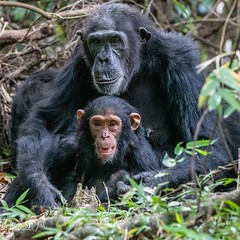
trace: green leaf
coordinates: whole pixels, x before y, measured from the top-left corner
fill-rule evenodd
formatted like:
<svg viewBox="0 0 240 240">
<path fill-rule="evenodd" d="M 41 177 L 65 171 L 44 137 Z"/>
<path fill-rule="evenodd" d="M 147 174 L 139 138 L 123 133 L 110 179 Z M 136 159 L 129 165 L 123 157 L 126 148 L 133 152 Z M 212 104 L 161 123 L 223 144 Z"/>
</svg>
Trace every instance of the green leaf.
<svg viewBox="0 0 240 240">
<path fill-rule="evenodd" d="M 185 15 L 188 20 L 189 18 L 189 22 L 190 20 L 189 15 L 183 6 L 184 5 L 182 5 L 176 0 L 171 0 L 173 1 L 175 5 L 177 5 L 180 9 Z"/>
<path fill-rule="evenodd" d="M 225 200 L 224 202 L 229 205 L 229 207 L 233 210 L 239 211 L 240 209 L 240 207 L 235 203 L 229 200 Z"/>
<path fill-rule="evenodd" d="M 138 188 L 138 184 L 131 178 L 128 179 L 128 180 L 131 185 L 135 188 L 137 189 Z"/>
<path fill-rule="evenodd" d="M 2 153 L 4 157 L 10 157 L 11 153 L 12 152 L 8 149 L 4 148 L 2 148 Z"/>
<path fill-rule="evenodd" d="M 20 196 L 16 201 L 16 205 L 20 205 L 26 197 L 27 193 L 28 193 L 29 189 L 27 190 L 20 195 Z"/>
<path fill-rule="evenodd" d="M 178 159 L 177 158 L 177 163 L 183 162 L 186 158 L 186 156 L 182 157 Z"/>
<path fill-rule="evenodd" d="M 219 117 L 222 118 L 223 112 L 223 107 L 221 103 L 217 108 L 217 112 Z"/>
<path fill-rule="evenodd" d="M 52 231 L 45 231 L 40 233 L 39 233 L 33 236 L 32 239 L 41 238 L 54 235 L 56 234 Z"/>
<path fill-rule="evenodd" d="M 194 150 L 204 156 L 208 156 L 206 155 L 210 154 L 206 151 L 200 149 L 196 149 Z"/>
<path fill-rule="evenodd" d="M 25 213 L 33 215 L 34 213 L 28 208 L 22 205 L 17 205 L 16 207 Z"/>
<path fill-rule="evenodd" d="M 97 210 L 101 212 L 105 212 L 106 210 L 104 206 L 103 205 L 99 205 L 98 207 L 97 205 Z"/>
<path fill-rule="evenodd" d="M 166 153 L 162 161 L 162 163 L 164 166 L 170 168 L 168 167 L 172 167 L 176 165 L 176 160 L 174 158 L 170 158 L 167 153 Z"/>
<path fill-rule="evenodd" d="M 204 105 L 205 107 L 208 97 L 206 96 L 200 95 L 198 101 L 198 108 L 201 109 Z"/>
<path fill-rule="evenodd" d="M 200 93 L 198 101 L 198 107 L 199 109 L 203 107 L 206 103 L 209 97 L 214 96 L 220 86 L 219 82 L 217 80 L 215 75 L 214 74 L 210 74 L 206 81 L 206 82 L 203 87 Z M 217 100 L 219 100 L 218 98 Z"/>
<path fill-rule="evenodd" d="M 20 21 L 19 20 L 21 21 L 25 16 L 29 10 L 28 10 L 24 8 L 14 8 L 12 11 L 13 16 L 16 21 Z"/>
<path fill-rule="evenodd" d="M 239 102 L 230 90 L 226 89 L 219 89 L 219 92 L 222 96 L 225 101 L 228 102 L 229 105 L 233 107 L 237 110 L 240 111 L 240 104 Z"/>
<path fill-rule="evenodd" d="M 200 96 L 210 96 L 214 95 L 217 90 L 218 89 L 220 85 L 218 81 L 216 81 L 216 77 L 211 75 L 207 78 L 206 82 L 203 87 L 201 91 Z"/>
<path fill-rule="evenodd" d="M 215 140 L 211 140 L 213 141 L 209 140 L 199 140 L 195 141 L 192 141 L 187 143 L 186 148 L 187 149 L 192 149 L 194 148 L 205 147 L 213 144 L 217 141 Z"/>
<path fill-rule="evenodd" d="M 236 108 L 232 106 L 228 106 L 225 110 L 224 113 L 223 118 L 225 118 L 225 119 L 229 117 L 236 109 Z"/>
<path fill-rule="evenodd" d="M 220 104 L 222 99 L 221 95 L 216 92 L 215 94 L 209 97 L 208 102 L 208 107 L 210 111 L 215 110 L 216 110 L 219 105 Z"/>
<path fill-rule="evenodd" d="M 3 200 L 0 200 L 1 203 L 3 208 L 6 209 L 8 209 L 9 208 L 7 202 Z M 1 209 L 1 208 L 0 207 L 0 209 Z"/>
<path fill-rule="evenodd" d="M 228 68 L 225 66 L 221 68 L 220 68 L 218 72 L 220 83 L 221 81 L 224 85 L 237 91 L 240 92 L 240 88 L 239 84 L 236 79 L 237 79 L 237 75 L 236 74 L 233 70 Z"/>
<path fill-rule="evenodd" d="M 175 213 L 177 223 L 181 224 L 185 223 L 184 222 L 181 216 L 177 213 Z"/>
<path fill-rule="evenodd" d="M 240 66 L 240 61 L 236 59 L 235 58 L 232 62 L 230 70 L 231 69 L 234 71 L 238 70 Z M 230 65 L 229 67 L 230 63 L 230 62 L 226 65 L 229 69 Z"/>
<path fill-rule="evenodd" d="M 183 142 L 179 142 L 176 146 L 174 150 L 174 154 L 177 156 L 181 155 L 184 151 L 184 148 L 180 146 L 184 143 Z"/>
<path fill-rule="evenodd" d="M 132 228 L 132 229 L 128 231 L 128 238 L 134 237 L 132 236 L 137 232 L 139 228 Z"/>
</svg>

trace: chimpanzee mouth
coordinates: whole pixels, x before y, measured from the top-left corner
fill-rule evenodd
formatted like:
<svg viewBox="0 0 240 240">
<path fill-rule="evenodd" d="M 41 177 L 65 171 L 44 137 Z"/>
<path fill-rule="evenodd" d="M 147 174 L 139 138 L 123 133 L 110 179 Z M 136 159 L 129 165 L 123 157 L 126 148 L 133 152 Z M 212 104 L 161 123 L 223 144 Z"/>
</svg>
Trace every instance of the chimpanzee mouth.
<svg viewBox="0 0 240 240">
<path fill-rule="evenodd" d="M 99 154 L 101 158 L 106 158 L 112 156 L 115 152 L 116 148 L 115 144 L 114 146 L 107 148 L 99 147 L 97 148 L 98 154 Z"/>
<path fill-rule="evenodd" d="M 120 79 L 121 76 L 117 76 L 116 78 L 109 79 L 105 79 L 101 78 L 95 79 L 96 84 L 112 84 L 116 82 Z"/>
<path fill-rule="evenodd" d="M 96 90 L 102 94 L 109 95 L 118 95 L 120 92 L 120 88 L 123 81 L 124 80 L 123 75 L 119 74 L 117 77 L 109 79 L 110 78 L 94 78 L 94 82 L 93 82 L 96 89 Z"/>
</svg>

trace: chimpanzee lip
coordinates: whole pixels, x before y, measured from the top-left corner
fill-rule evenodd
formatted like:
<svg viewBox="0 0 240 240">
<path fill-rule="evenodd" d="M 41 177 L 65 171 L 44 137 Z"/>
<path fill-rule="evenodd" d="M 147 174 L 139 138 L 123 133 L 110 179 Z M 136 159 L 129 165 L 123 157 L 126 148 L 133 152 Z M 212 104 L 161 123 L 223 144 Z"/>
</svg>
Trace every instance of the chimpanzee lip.
<svg viewBox="0 0 240 240">
<path fill-rule="evenodd" d="M 98 152 L 100 156 L 104 157 L 111 156 L 115 151 L 116 147 L 114 144 L 114 146 L 107 148 L 98 147 Z"/>
<path fill-rule="evenodd" d="M 117 81 L 118 81 L 121 76 L 117 76 L 116 78 L 108 79 L 98 78 L 100 79 L 95 79 L 96 83 L 99 84 L 111 84 Z"/>
</svg>

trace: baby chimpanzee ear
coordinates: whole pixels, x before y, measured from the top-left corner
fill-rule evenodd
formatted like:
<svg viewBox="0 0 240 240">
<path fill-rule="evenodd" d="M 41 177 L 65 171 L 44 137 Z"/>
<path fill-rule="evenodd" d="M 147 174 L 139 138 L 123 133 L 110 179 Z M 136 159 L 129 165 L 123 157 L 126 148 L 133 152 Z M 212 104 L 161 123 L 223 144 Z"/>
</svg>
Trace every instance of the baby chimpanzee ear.
<svg viewBox="0 0 240 240">
<path fill-rule="evenodd" d="M 78 109 L 80 110 L 77 110 L 77 120 L 79 124 L 81 124 L 82 118 L 85 113 L 86 112 L 82 109 Z"/>
<path fill-rule="evenodd" d="M 139 127 L 141 120 L 141 116 L 137 113 L 132 113 L 128 116 L 130 116 L 131 128 L 133 131 L 137 129 Z"/>
</svg>

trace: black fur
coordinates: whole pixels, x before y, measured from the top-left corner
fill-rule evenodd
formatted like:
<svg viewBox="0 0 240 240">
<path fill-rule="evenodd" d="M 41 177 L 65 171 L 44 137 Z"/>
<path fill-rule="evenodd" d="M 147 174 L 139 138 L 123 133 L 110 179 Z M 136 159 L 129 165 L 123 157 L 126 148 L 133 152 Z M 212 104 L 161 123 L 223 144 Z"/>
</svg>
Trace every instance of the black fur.
<svg viewBox="0 0 240 240">
<path fill-rule="evenodd" d="M 65 159 L 58 160 L 58 154 L 68 160 L 75 150 L 74 141 L 69 140 L 67 136 L 75 122 L 74 117 L 77 109 L 86 107 L 88 102 L 101 95 L 114 94 L 126 100 L 140 111 L 144 128 L 150 129 L 149 141 L 152 145 L 160 161 L 166 152 L 172 157 L 176 144 L 181 141 L 186 142 L 191 141 L 198 121 L 202 113 L 197 108 L 198 95 L 204 82 L 204 75 L 196 73 L 196 66 L 199 62 L 198 47 L 191 38 L 173 33 L 166 33 L 155 28 L 154 24 L 132 7 L 122 4 L 108 4 L 101 7 L 87 19 L 85 26 L 81 34 L 82 41 L 76 49 L 73 59 L 64 67 L 60 69 L 44 98 L 35 104 L 26 120 L 19 129 L 17 144 L 17 161 L 19 176 L 14 182 L 15 186 L 19 184 L 25 188 L 30 188 L 31 204 L 38 204 L 44 206 L 53 206 L 57 204 L 55 200 L 58 195 L 49 174 L 49 165 L 57 168 L 58 162 Z M 211 153 L 207 158 L 201 157 L 195 158 L 195 172 L 199 174 L 225 164 L 229 161 L 218 130 L 212 135 L 215 119 L 214 114 L 210 112 L 204 120 L 199 133 L 199 139 L 207 139 L 211 136 L 220 140 L 211 148 Z M 120 58 L 116 58 L 116 51 L 107 46 L 107 51 L 101 49 L 100 55 L 94 55 L 89 51 L 88 35 L 99 31 L 100 35 L 111 30 L 123 34 L 124 49 L 117 53 Z M 186 160 L 169 169 L 170 173 L 168 180 L 171 187 L 191 180 L 191 160 L 189 156 Z M 233 130 L 235 134 L 233 142 L 227 135 L 233 157 L 237 158 L 237 148 L 240 134 L 236 133 L 238 129 L 229 129 L 229 133 Z M 113 75 L 122 78 L 115 84 L 104 84 L 97 82 L 96 73 L 106 76 L 110 79 Z M 5 199 L 13 201 L 20 192 L 13 187 L 8 192 Z M 156 181 L 152 178 L 145 184 L 155 185 Z M 109 53 L 105 62 L 101 62 L 105 53 Z M 61 177 L 61 173 L 54 171 L 54 177 Z M 45 186 L 44 191 L 37 182 L 41 182 Z M 71 161 L 67 164 L 70 169 L 73 168 Z M 114 66 L 114 59 L 118 62 L 118 66 Z M 56 144 L 62 144 L 60 148 L 55 148 Z"/>
<path fill-rule="evenodd" d="M 119 179 L 113 176 L 120 176 L 120 181 L 125 177 L 118 173 L 120 169 L 131 175 L 144 171 L 152 171 L 160 168 L 159 161 L 153 151 L 151 146 L 146 139 L 145 132 L 141 124 L 135 131 L 131 130 L 130 117 L 130 113 L 139 113 L 136 109 L 120 98 L 108 96 L 103 96 L 92 101 L 85 110 L 85 113 L 82 119 L 78 134 L 79 140 L 78 168 L 77 172 L 82 174 L 84 178 L 80 177 L 83 184 L 88 187 L 97 186 L 97 192 L 101 201 L 106 201 L 106 192 L 101 182 L 105 182 L 108 189 L 110 199 L 111 198 L 115 198 L 118 192 L 117 183 Z M 90 118 L 95 115 L 102 115 L 111 108 L 111 113 L 119 117 L 122 122 L 122 131 L 117 142 L 117 153 L 112 160 L 103 164 L 102 160 L 98 158 L 95 152 L 95 148 L 94 141 L 90 132 L 89 123 Z M 114 180 L 114 184 L 112 184 L 113 178 Z"/>
<path fill-rule="evenodd" d="M 12 120 L 11 125 L 12 154 L 12 167 L 16 168 L 16 141 L 18 138 L 18 130 L 20 125 L 25 121 L 32 106 L 41 99 L 42 99 L 44 94 L 48 88 L 52 83 L 57 71 L 53 69 L 48 69 L 46 70 L 42 70 L 34 74 L 28 79 L 17 89 L 12 106 L 11 111 Z"/>
</svg>

